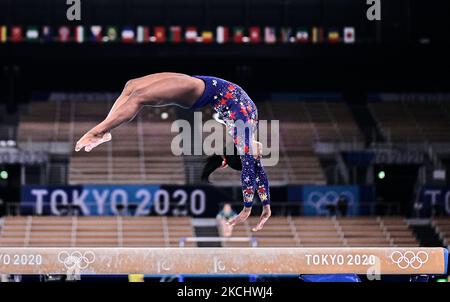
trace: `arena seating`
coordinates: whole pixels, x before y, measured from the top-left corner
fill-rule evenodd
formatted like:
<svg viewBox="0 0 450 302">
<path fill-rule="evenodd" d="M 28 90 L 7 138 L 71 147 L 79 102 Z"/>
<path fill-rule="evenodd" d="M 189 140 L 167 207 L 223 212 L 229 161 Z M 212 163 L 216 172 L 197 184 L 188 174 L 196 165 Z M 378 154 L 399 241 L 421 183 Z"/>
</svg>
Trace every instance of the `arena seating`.
<svg viewBox="0 0 450 302">
<path fill-rule="evenodd" d="M 129 217 L 125 216 L 107 217 L 81 217 L 11 216 L 5 218 L 0 233 L 0 246 L 113 246 L 178 246 L 180 238 L 196 236 L 189 217 Z M 252 233 L 251 229 L 257 222 L 258 216 L 251 216 L 247 222 L 235 226 L 232 237 L 255 237 L 259 247 L 301 246 L 299 247 L 344 246 L 419 246 L 417 240 L 403 218 L 397 217 L 358 217 L 340 218 L 316 217 L 272 217 L 263 232 Z M 247 242 L 224 242 L 223 246 L 231 247 L 236 246 L 250 246 L 252 241 Z M 197 246 L 192 242 L 186 242 L 186 246 Z M 447 236 L 449 224 L 447 220 L 446 228 Z"/>
<path fill-rule="evenodd" d="M 406 102 L 398 101 L 396 102 L 373 102 L 369 103 L 369 107 L 378 124 L 378 126 L 387 140 L 394 142 L 410 143 L 427 142 L 431 143 L 448 142 L 450 139 L 450 134 L 448 130 L 450 127 L 450 105 L 446 102 L 426 101 L 428 102 Z"/>
<path fill-rule="evenodd" d="M 268 102 L 269 106 L 274 118 L 283 121 L 293 122 L 297 126 L 308 131 L 297 131 L 301 136 L 302 145 L 308 147 L 317 142 L 358 142 L 364 140 L 348 108 L 344 102 L 324 102 L 314 101 L 294 102 L 278 101 L 276 102 Z"/>
<path fill-rule="evenodd" d="M 433 224 L 435 227 L 436 231 L 439 235 L 443 242 L 445 246 L 450 246 L 450 219 L 446 218 L 436 218 L 438 219 L 434 219 Z"/>
<path fill-rule="evenodd" d="M 159 118 L 158 109 L 150 110 L 145 108 L 134 121 L 114 130 L 113 139 L 110 143 L 99 146 L 93 153 L 77 152 L 72 151 L 76 140 L 99 121 L 103 119 L 111 106 L 109 102 L 87 101 L 68 101 L 64 102 L 35 102 L 30 104 L 29 112 L 22 115 L 19 125 L 18 138 L 19 146 L 24 147 L 31 143 L 38 146 L 46 143 L 45 150 L 51 150 L 50 143 L 65 143 L 70 154 L 69 184 L 91 183 L 100 184 L 106 183 L 135 184 L 143 183 L 168 184 L 186 184 L 183 157 L 173 156 L 170 150 L 170 144 L 172 137 L 170 130 L 171 121 Z M 56 117 L 49 121 L 48 116 Z"/>
<path fill-rule="evenodd" d="M 413 233 L 409 228 L 404 219 L 399 217 L 360 217 L 338 218 L 316 217 L 272 217 L 270 222 L 265 227 L 264 232 L 252 233 L 251 228 L 257 223 L 258 217 L 252 217 L 243 224 L 236 226 L 233 232 L 233 236 L 240 237 L 249 237 L 254 236 L 257 240 L 258 246 L 298 246 L 302 247 L 341 246 L 349 246 L 353 247 L 360 246 L 364 247 L 377 246 L 420 246 Z M 246 243 L 234 242 L 225 242 L 224 246 L 246 246 Z"/>
<path fill-rule="evenodd" d="M 325 176 L 319 160 L 314 150 L 314 144 L 320 142 L 343 143 L 355 143 L 362 142 L 363 138 L 347 106 L 342 102 L 321 102 L 317 101 L 303 102 L 271 101 L 273 102 L 260 102 L 258 107 L 260 119 L 269 120 L 275 119 L 280 121 L 280 160 L 276 167 L 267 167 L 267 171 L 273 184 L 299 183 L 318 184 L 326 184 Z M 239 173 L 226 169 L 214 174 L 211 179 L 216 183 L 227 182 L 233 179 L 235 184 L 239 184 Z M 267 145 L 271 145 L 270 138 Z"/>
<path fill-rule="evenodd" d="M 393 217 L 384 217 L 382 218 L 372 217 L 343 218 L 338 219 L 338 225 L 343 235 L 346 242 L 349 246 L 419 246 L 418 242 L 406 223 L 403 218 Z"/>
<path fill-rule="evenodd" d="M 189 217 L 128 217 L 124 216 L 108 217 L 59 217 L 53 216 L 49 217 L 41 216 L 16 216 L 5 218 L 0 233 L 0 246 L 63 246 L 82 247 L 93 246 L 97 247 L 110 246 L 122 247 L 140 246 L 144 247 L 149 246 L 178 246 L 180 237 L 193 237 L 193 228 Z M 187 246 L 193 244 L 187 242 Z"/>
<path fill-rule="evenodd" d="M 280 120 L 281 141 L 281 149 L 285 152 L 290 169 L 293 175 L 291 179 L 292 183 L 304 183 L 325 184 L 325 177 L 317 156 L 314 152 L 314 145 L 319 142 L 330 142 L 334 143 L 343 142 L 359 142 L 363 140 L 362 136 L 351 114 L 346 106 L 343 102 L 323 102 L 311 101 L 309 102 L 268 102 L 269 109 L 272 114 L 269 118 Z"/>
<path fill-rule="evenodd" d="M 170 124 L 173 119 L 161 120 L 159 113 L 160 109 L 155 108 L 143 110 L 134 121 L 114 130 L 112 142 L 98 147 L 95 152 L 89 153 L 82 152 L 76 153 L 72 151 L 74 142 L 87 130 L 103 119 L 111 106 L 111 102 L 89 101 L 67 101 L 63 102 L 32 102 L 28 111 L 22 114 L 18 129 L 18 144 L 23 147 L 28 143 L 49 150 L 54 143 L 63 143 L 70 154 L 69 184 L 93 183 L 100 184 L 137 184 L 141 183 L 170 184 L 186 184 L 186 171 L 183 157 L 172 156 L 170 145 L 173 135 L 170 131 Z M 314 151 L 314 143 L 319 142 L 348 142 L 361 141 L 362 137 L 345 103 L 331 102 L 280 102 L 276 106 L 271 102 L 261 102 L 258 107 L 260 119 L 280 119 L 280 162 L 275 166 L 266 168 L 273 184 L 300 183 L 325 184 L 326 180 L 318 158 Z M 212 180 L 219 184 L 239 184 L 239 173 L 226 168 L 213 176 Z M 171 118 L 176 115 L 173 108 L 169 110 Z"/>
</svg>

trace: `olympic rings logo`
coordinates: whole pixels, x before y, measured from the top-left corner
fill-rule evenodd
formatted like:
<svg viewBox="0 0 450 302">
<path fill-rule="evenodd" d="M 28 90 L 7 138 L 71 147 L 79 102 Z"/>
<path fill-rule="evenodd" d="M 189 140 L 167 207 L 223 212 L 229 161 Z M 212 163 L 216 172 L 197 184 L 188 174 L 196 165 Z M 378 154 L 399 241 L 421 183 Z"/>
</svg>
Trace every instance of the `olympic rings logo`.
<svg viewBox="0 0 450 302">
<path fill-rule="evenodd" d="M 394 251 L 390 256 L 391 260 L 396 264 L 397 264 L 400 269 L 406 269 L 408 268 L 419 269 L 429 260 L 429 256 L 427 252 L 421 251 L 417 252 L 417 254 L 412 251 L 407 251 L 403 253 L 399 251 Z"/>
<path fill-rule="evenodd" d="M 356 198 L 353 192 L 349 191 L 344 191 L 331 190 L 327 191 L 313 191 L 309 192 L 306 198 L 306 204 L 315 210 L 317 214 L 325 214 L 329 211 L 326 208 L 326 206 L 331 204 L 336 205 L 341 195 L 346 197 L 347 201 L 349 207 L 352 207 Z"/>
<path fill-rule="evenodd" d="M 76 251 L 70 253 L 66 251 L 63 251 L 58 254 L 58 261 L 61 263 L 65 266 L 67 270 L 72 271 L 78 271 L 86 268 L 95 261 L 95 254 L 91 251 L 87 251 L 83 253 Z"/>
</svg>

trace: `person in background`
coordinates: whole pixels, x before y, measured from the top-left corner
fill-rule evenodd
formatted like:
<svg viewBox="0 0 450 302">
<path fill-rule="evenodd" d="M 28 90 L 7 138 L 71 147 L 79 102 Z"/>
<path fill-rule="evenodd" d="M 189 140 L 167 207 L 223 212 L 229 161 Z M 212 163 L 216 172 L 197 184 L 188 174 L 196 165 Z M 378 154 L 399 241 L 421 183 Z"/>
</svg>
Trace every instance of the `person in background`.
<svg viewBox="0 0 450 302">
<path fill-rule="evenodd" d="M 230 237 L 232 234 L 233 229 L 233 225 L 229 224 L 228 222 L 236 216 L 238 214 L 234 211 L 229 203 L 225 203 L 223 206 L 222 210 L 218 213 L 216 217 L 219 230 L 219 233 L 224 237 Z"/>
<path fill-rule="evenodd" d="M 347 216 L 348 212 L 348 201 L 346 196 L 342 194 L 341 194 L 337 202 L 337 208 L 339 215 L 343 217 Z"/>
<path fill-rule="evenodd" d="M 325 209 L 328 211 L 327 216 L 331 217 L 335 217 L 336 215 L 336 211 L 337 207 L 335 203 L 331 202 L 329 202 L 325 205 Z"/>
</svg>

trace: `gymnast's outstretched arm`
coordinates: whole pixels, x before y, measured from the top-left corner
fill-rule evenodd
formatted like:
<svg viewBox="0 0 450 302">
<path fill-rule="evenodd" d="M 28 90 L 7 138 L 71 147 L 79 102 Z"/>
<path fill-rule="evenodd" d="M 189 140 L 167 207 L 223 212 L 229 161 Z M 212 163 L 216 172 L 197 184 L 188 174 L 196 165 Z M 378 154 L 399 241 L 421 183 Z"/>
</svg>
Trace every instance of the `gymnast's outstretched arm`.
<svg viewBox="0 0 450 302">
<path fill-rule="evenodd" d="M 194 103 L 203 93 L 205 86 L 202 80 L 182 74 L 156 74 L 156 76 L 144 78 L 133 87 L 126 87 L 127 91 L 122 93 L 113 106 L 107 117 L 100 123 L 85 134 L 77 143 L 75 149 L 78 152 L 84 148 L 87 153 L 100 144 L 111 140 L 111 136 L 110 131 L 124 123 L 131 121 L 142 108 L 144 106 L 163 106 L 176 104 L 187 108 L 191 107 Z"/>
</svg>

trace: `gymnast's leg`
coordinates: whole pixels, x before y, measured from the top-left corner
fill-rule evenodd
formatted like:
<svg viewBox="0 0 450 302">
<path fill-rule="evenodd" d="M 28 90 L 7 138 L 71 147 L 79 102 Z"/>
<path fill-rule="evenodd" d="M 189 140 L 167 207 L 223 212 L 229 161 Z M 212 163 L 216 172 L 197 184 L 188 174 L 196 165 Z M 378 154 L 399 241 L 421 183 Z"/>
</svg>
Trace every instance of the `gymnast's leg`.
<svg viewBox="0 0 450 302">
<path fill-rule="evenodd" d="M 111 139 L 110 131 L 124 123 L 131 121 L 143 106 L 162 106 L 176 104 L 187 108 L 191 107 L 194 103 L 202 94 L 205 88 L 203 80 L 181 74 L 170 74 L 144 78 L 140 80 L 136 81 L 136 86 L 125 88 L 121 96 L 116 101 L 113 107 L 106 118 L 100 123 L 85 134 L 76 144 L 75 151 L 79 151 L 84 148 L 87 153 L 97 146 Z"/>
<path fill-rule="evenodd" d="M 128 101 L 129 97 L 136 91 L 144 88 L 149 86 L 155 82 L 162 79 L 181 75 L 183 74 L 175 73 L 163 72 L 165 73 L 161 73 L 153 74 L 129 80 L 126 84 L 122 92 L 113 105 L 108 115 L 109 116 L 116 112 L 117 108 L 123 104 Z M 103 136 L 97 143 L 97 145 L 93 145 L 88 149 L 91 149 L 100 144 L 108 141 L 112 139 L 111 133 L 107 132 Z M 86 152 L 88 150 L 85 148 Z"/>
<path fill-rule="evenodd" d="M 246 153 L 240 156 L 242 164 L 241 182 L 244 205 L 243 210 L 236 216 L 229 221 L 229 225 L 233 226 L 246 220 L 250 216 L 251 212 L 256 184 L 255 165 L 255 158 L 250 153 Z"/>
<path fill-rule="evenodd" d="M 270 191 L 268 179 L 263 166 L 262 165 L 260 158 L 256 158 L 256 176 L 255 180 L 257 188 L 257 192 L 260 200 L 263 206 L 263 211 L 260 217 L 260 219 L 256 227 L 251 230 L 256 231 L 254 232 L 261 230 L 271 215 L 270 202 Z"/>
<path fill-rule="evenodd" d="M 129 98 L 133 92 L 144 88 L 150 85 L 159 80 L 176 76 L 183 76 L 183 74 L 167 72 L 158 73 L 145 76 L 138 78 L 132 79 L 127 82 L 122 92 L 113 105 L 110 111 L 109 116 L 113 112 Z"/>
<path fill-rule="evenodd" d="M 252 230 L 252 231 L 256 232 L 262 229 L 265 223 L 267 222 L 271 215 L 270 200 L 270 192 L 268 179 L 259 157 L 255 158 L 252 154 L 246 154 L 241 156 L 242 164 L 242 173 L 241 177 L 243 197 L 244 199 L 244 209 L 228 223 L 232 226 L 244 221 L 248 218 L 251 212 L 255 190 L 256 190 L 259 198 L 263 205 L 263 210 L 258 223 Z"/>
</svg>

